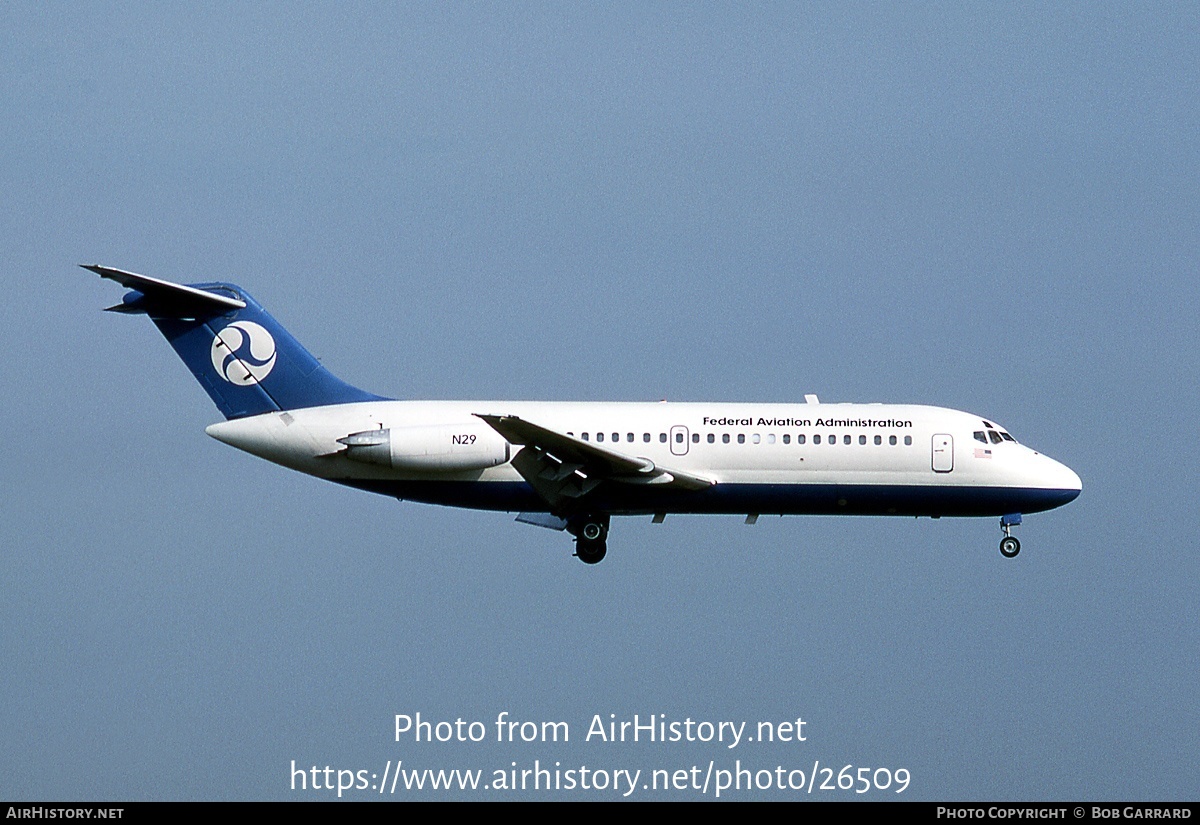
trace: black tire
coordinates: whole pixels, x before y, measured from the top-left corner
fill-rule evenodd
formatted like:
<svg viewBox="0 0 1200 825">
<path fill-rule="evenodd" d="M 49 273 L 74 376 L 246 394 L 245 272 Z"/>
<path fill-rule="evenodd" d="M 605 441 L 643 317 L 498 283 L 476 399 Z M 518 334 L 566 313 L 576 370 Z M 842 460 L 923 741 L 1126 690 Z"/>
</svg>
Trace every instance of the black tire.
<svg viewBox="0 0 1200 825">
<path fill-rule="evenodd" d="M 1000 541 L 1000 551 L 1003 556 L 1007 558 L 1014 558 L 1020 553 L 1020 543 L 1018 539 L 1012 536 L 1008 536 Z"/>
<path fill-rule="evenodd" d="M 579 533 L 579 538 L 590 543 L 602 542 L 605 532 L 604 525 L 598 521 L 587 521 L 582 526 Z"/>
<path fill-rule="evenodd" d="M 587 541 L 579 538 L 576 543 L 576 555 L 580 560 L 586 564 L 593 565 L 599 563 L 606 555 L 606 541 Z"/>
</svg>

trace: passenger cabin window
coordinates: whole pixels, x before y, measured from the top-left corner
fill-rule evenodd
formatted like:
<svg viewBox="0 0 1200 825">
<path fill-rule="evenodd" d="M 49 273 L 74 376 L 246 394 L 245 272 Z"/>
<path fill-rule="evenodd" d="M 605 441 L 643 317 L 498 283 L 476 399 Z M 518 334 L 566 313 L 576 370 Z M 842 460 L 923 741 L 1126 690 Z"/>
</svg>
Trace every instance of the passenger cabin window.
<svg viewBox="0 0 1200 825">
<path fill-rule="evenodd" d="M 716 442 L 715 441 L 715 435 L 711 433 L 707 434 L 707 442 L 711 444 Z"/>
<path fill-rule="evenodd" d="M 911 445 L 912 443 L 912 438 L 909 434 L 904 437 L 904 444 L 907 445 Z"/>
<path fill-rule="evenodd" d="M 596 441 L 599 442 L 603 442 L 604 440 L 604 432 L 600 432 L 596 434 Z"/>
<path fill-rule="evenodd" d="M 587 441 L 589 440 L 589 434 L 586 432 L 582 432 L 581 435 L 582 440 Z"/>
<path fill-rule="evenodd" d="M 722 443 L 726 444 L 730 443 L 730 434 L 726 433 L 722 435 Z"/>
<path fill-rule="evenodd" d="M 784 444 L 790 444 L 790 440 L 791 438 L 790 434 L 785 434 L 782 436 L 782 440 Z"/>
<path fill-rule="evenodd" d="M 875 435 L 874 438 L 874 444 L 877 445 L 881 445 L 882 443 L 882 437 L 879 435 Z"/>
<path fill-rule="evenodd" d="M 631 432 L 627 434 L 627 442 L 632 443 L 635 441 L 635 437 L 634 433 Z"/>
<path fill-rule="evenodd" d="M 797 444 L 806 444 L 806 434 L 799 434 L 797 437 Z"/>
<path fill-rule="evenodd" d="M 648 443 L 652 442 L 651 441 L 651 434 L 647 432 L 643 434 L 643 442 Z"/>
<path fill-rule="evenodd" d="M 694 443 L 699 443 L 700 441 L 700 435 L 697 433 L 693 433 L 691 439 L 693 444 Z"/>
<path fill-rule="evenodd" d="M 740 444 L 744 444 L 745 442 L 745 435 L 743 434 L 738 434 L 737 438 L 737 442 Z"/>
<path fill-rule="evenodd" d="M 821 437 L 819 434 L 815 434 L 813 438 L 813 443 L 817 445 L 821 444 Z"/>
<path fill-rule="evenodd" d="M 675 443 L 683 443 L 684 439 L 683 433 L 675 433 Z"/>
<path fill-rule="evenodd" d="M 667 443 L 667 434 L 665 433 L 660 433 L 659 435 L 659 439 L 660 443 Z"/>
<path fill-rule="evenodd" d="M 897 443 L 897 436 L 893 435 L 889 437 L 889 444 L 892 445 L 896 445 Z"/>
<path fill-rule="evenodd" d="M 757 433 L 752 435 L 752 442 L 755 444 L 759 444 L 761 441 L 761 435 Z"/>
</svg>

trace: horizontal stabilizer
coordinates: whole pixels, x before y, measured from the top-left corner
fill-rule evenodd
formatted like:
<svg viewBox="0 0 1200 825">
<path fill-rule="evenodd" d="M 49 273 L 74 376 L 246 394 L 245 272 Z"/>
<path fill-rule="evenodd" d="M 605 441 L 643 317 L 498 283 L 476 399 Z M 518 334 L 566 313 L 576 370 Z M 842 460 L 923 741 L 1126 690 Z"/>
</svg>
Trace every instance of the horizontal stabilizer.
<svg viewBox="0 0 1200 825">
<path fill-rule="evenodd" d="M 80 265 L 104 278 L 114 281 L 138 294 L 128 294 L 122 303 L 108 308 L 107 311 L 126 313 L 145 313 L 160 317 L 192 318 L 219 315 L 245 308 L 247 304 L 240 299 L 188 286 L 173 283 L 126 271 L 98 265 Z"/>
</svg>

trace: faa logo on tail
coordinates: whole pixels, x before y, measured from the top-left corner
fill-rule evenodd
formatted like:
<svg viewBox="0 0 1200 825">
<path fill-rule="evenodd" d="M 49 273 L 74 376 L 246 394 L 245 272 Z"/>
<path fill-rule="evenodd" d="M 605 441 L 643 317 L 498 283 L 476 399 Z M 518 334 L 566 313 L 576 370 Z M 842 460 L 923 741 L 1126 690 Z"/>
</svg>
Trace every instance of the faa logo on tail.
<svg viewBox="0 0 1200 825">
<path fill-rule="evenodd" d="M 261 325 L 248 321 L 235 321 L 219 331 L 213 341 L 211 351 L 212 363 L 218 374 L 228 382 L 241 386 L 255 384 L 268 376 L 276 362 L 276 344 L 270 333 Z"/>
</svg>

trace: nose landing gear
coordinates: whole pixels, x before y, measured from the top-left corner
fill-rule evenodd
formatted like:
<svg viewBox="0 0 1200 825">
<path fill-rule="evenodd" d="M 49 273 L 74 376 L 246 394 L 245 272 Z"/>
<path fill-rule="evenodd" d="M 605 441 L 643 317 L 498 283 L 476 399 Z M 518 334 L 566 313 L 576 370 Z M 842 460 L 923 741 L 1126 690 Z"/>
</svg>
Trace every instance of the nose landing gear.
<svg viewBox="0 0 1200 825">
<path fill-rule="evenodd" d="M 576 544 L 576 557 L 586 564 L 595 564 L 601 561 L 606 555 L 606 540 L 610 522 L 610 517 L 606 514 L 586 514 L 569 521 L 566 529 L 575 536 Z"/>
<path fill-rule="evenodd" d="M 1011 527 L 1019 525 L 1023 521 L 1020 513 L 1001 516 L 1000 526 L 1006 536 L 1001 541 L 999 546 L 1001 554 L 1007 558 L 1014 558 L 1020 553 L 1020 544 L 1019 540 L 1011 535 Z"/>
</svg>

